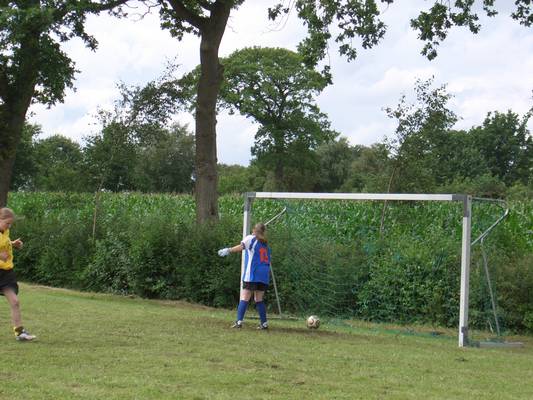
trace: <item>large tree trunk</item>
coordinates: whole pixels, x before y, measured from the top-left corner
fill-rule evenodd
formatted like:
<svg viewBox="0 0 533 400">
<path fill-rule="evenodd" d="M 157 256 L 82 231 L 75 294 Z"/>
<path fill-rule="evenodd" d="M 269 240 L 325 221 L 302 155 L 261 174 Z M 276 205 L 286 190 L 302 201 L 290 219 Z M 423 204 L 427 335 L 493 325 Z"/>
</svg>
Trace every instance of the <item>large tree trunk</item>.
<svg viewBox="0 0 533 400">
<path fill-rule="evenodd" d="M 213 11 L 209 23 L 202 31 L 200 51 L 201 71 L 198 86 L 197 106 L 195 119 L 196 123 L 196 185 L 195 189 L 197 222 L 201 223 L 218 219 L 217 168 L 216 119 L 216 104 L 223 77 L 223 71 L 218 58 L 219 47 L 231 9 L 231 2 L 217 5 Z"/>
<path fill-rule="evenodd" d="M 2 97 L 0 103 L 0 206 L 6 206 L 9 192 L 17 148 L 21 138 L 27 111 L 34 95 L 38 73 L 39 31 L 32 31 L 21 39 L 19 53 L 20 65 L 12 80 L 8 81 L 4 73 L 1 77 Z"/>
<path fill-rule="evenodd" d="M 14 158 L 9 158 L 0 156 L 0 207 L 5 207 L 7 204 L 8 193 L 11 181 L 12 171 L 14 162 Z"/>
<path fill-rule="evenodd" d="M 24 101 L 22 98 L 22 102 L 17 100 L 15 107 L 9 107 L 9 104 L 3 104 L 0 108 L 0 207 L 6 207 L 16 155 L 16 151 L 21 138 L 26 114 L 28 108 L 31 100 Z"/>
</svg>

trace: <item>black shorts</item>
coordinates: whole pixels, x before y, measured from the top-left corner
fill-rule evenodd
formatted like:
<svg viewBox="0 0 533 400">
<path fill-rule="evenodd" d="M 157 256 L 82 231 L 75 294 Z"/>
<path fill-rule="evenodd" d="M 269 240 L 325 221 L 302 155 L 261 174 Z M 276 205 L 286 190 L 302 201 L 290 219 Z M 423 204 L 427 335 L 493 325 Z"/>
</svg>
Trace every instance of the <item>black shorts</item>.
<svg viewBox="0 0 533 400">
<path fill-rule="evenodd" d="M 0 269 L 0 295 L 3 295 L 3 289 L 11 288 L 17 295 L 19 290 L 19 289 L 16 278 L 16 275 L 13 269 L 7 270 Z"/>
<path fill-rule="evenodd" d="M 252 291 L 267 291 L 268 287 L 268 284 L 265 284 L 261 282 L 244 282 L 244 280 L 242 285 L 243 289 L 246 289 Z"/>
</svg>

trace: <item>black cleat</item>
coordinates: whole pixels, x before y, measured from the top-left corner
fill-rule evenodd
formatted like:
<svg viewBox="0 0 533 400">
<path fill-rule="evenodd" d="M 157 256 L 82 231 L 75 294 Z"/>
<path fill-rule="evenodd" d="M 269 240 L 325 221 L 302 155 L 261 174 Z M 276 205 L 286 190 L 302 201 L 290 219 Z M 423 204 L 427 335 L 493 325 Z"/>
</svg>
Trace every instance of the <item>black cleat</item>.
<svg viewBox="0 0 533 400">
<path fill-rule="evenodd" d="M 242 328 L 242 321 L 238 320 L 240 321 L 237 321 L 230 327 L 233 328 L 239 329 Z"/>
<path fill-rule="evenodd" d="M 268 323 L 266 322 L 262 323 L 260 323 L 260 325 L 256 328 L 259 330 L 268 330 Z"/>
</svg>

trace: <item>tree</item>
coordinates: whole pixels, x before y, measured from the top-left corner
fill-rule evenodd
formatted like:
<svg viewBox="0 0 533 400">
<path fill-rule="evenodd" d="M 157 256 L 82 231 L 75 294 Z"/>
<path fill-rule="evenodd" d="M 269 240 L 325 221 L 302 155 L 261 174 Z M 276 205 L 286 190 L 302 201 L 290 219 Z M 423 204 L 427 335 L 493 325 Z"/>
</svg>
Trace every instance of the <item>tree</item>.
<svg viewBox="0 0 533 400">
<path fill-rule="evenodd" d="M 421 52 L 431 60 L 437 56 L 437 47 L 447 37 L 448 33 L 453 26 L 466 26 L 472 33 L 477 34 L 481 27 L 476 9 L 481 5 L 487 16 L 492 17 L 498 14 L 494 4 L 495 0 L 483 0 L 481 1 L 471 0 L 465 1 L 456 1 L 452 4 L 451 2 L 438 1 L 427 11 L 422 12 L 415 18 L 411 20 L 411 27 L 418 31 L 418 38 L 426 42 Z M 533 24 L 533 3 L 529 0 L 514 0 L 516 9 L 510 16 L 522 25 L 529 27 Z M 391 4 L 394 0 L 385 0 L 383 1 Z"/>
<path fill-rule="evenodd" d="M 432 88 L 433 78 L 424 81 L 417 80 L 415 86 L 416 102 L 408 105 L 405 94 L 401 98 L 399 103 L 394 109 L 389 107 L 385 110 L 390 118 L 396 119 L 398 124 L 393 138 L 388 141 L 393 159 L 393 166 L 387 190 L 412 192 L 433 190 L 438 180 L 445 180 L 439 175 L 444 168 L 442 166 L 448 164 L 447 160 L 451 155 L 448 148 L 444 144 L 449 141 L 447 137 L 449 131 L 457 121 L 457 115 L 448 108 L 448 103 L 452 96 L 446 92 L 446 84 L 436 88 Z"/>
<path fill-rule="evenodd" d="M 469 133 L 472 138 L 473 144 L 480 152 L 487 165 L 488 171 L 491 175 L 500 179 L 508 186 L 518 183 L 527 185 L 533 175 L 533 140 L 527 128 L 527 124 L 532 112 L 527 113 L 522 119 L 511 110 L 506 113 L 489 113 L 484 121 L 482 126 L 471 129 Z"/>
<path fill-rule="evenodd" d="M 110 10 L 126 2 L 128 0 L 106 0 L 100 1 L 78 0 L 1 0 L 0 6 L 0 206 L 6 205 L 18 145 L 21 139 L 27 111 L 31 103 L 36 102 L 50 106 L 63 99 L 66 87 L 72 87 L 75 71 L 74 63 L 61 49 L 61 43 L 75 37 L 81 38 L 89 48 L 96 49 L 97 41 L 85 32 L 84 25 L 87 14 L 95 14 L 105 10 Z"/>
<path fill-rule="evenodd" d="M 91 183 L 90 190 L 129 191 L 156 192 L 172 192 L 179 193 L 190 192 L 193 186 L 194 148 L 194 137 L 188 132 L 187 127 L 176 124 L 168 128 L 157 128 L 153 126 L 143 126 L 143 133 L 151 138 L 140 141 L 135 135 L 135 131 L 132 127 L 116 119 L 104 123 L 101 133 L 87 138 L 87 145 L 84 151 L 86 168 L 85 173 Z"/>
<path fill-rule="evenodd" d="M 434 149 L 435 153 L 432 157 L 432 166 L 435 170 L 435 183 L 440 187 L 447 187 L 449 183 L 459 180 L 468 179 L 472 179 L 489 173 L 485 159 L 479 148 L 475 144 L 471 135 L 465 131 L 450 130 L 444 135 L 439 135 L 438 147 Z M 435 190 L 442 191 L 438 188 Z"/>
<path fill-rule="evenodd" d="M 34 145 L 34 152 L 36 172 L 33 178 L 33 185 L 34 189 L 45 191 L 75 191 L 79 192 L 87 190 L 87 183 L 82 162 L 83 160 L 83 155 L 79 144 L 61 135 L 56 135 L 37 141 Z"/>
<path fill-rule="evenodd" d="M 163 129 L 158 133 L 157 138 L 144 146 L 140 147 L 133 177 L 136 189 L 145 192 L 165 192 L 184 193 L 191 192 L 193 187 L 194 159 L 194 137 L 188 130 L 187 126 L 175 124 L 169 129 Z"/>
<path fill-rule="evenodd" d="M 101 115 L 103 127 L 101 132 L 87 138 L 87 144 L 84 150 L 85 157 L 86 171 L 89 175 L 90 184 L 91 190 L 128 191 L 135 190 L 135 181 L 134 172 L 138 158 L 138 147 L 132 138 L 131 132 L 127 125 L 105 114 Z"/>
<path fill-rule="evenodd" d="M 357 192 L 367 192 L 374 193 L 385 192 L 389 181 L 392 167 L 392 163 L 388 145 L 384 143 L 376 143 L 369 147 L 364 147 L 360 148 L 357 155 L 351 164 L 347 179 L 344 182 L 341 187 L 341 191 L 348 192 L 354 191 Z"/>
<path fill-rule="evenodd" d="M 346 137 L 342 137 L 338 140 L 323 144 L 318 148 L 317 152 L 320 162 L 318 173 L 320 179 L 315 191 L 326 192 L 331 192 L 338 191 L 346 181 L 350 175 L 351 166 L 353 162 L 363 152 L 363 146 L 350 146 Z"/>
<path fill-rule="evenodd" d="M 23 128 L 21 138 L 17 150 L 17 156 L 14 164 L 11 185 L 14 190 L 25 189 L 34 189 L 34 179 L 37 172 L 34 139 L 42 133 L 41 127 L 39 125 L 26 123 Z"/>
<path fill-rule="evenodd" d="M 162 25 L 180 40 L 185 33 L 193 33 L 201 37 L 200 49 L 201 71 L 197 89 L 196 126 L 196 166 L 197 174 L 196 189 L 197 219 L 201 222 L 218 218 L 216 158 L 216 103 L 223 77 L 223 69 L 218 58 L 218 50 L 231 11 L 243 4 L 245 0 L 160 0 L 161 8 Z M 304 39 L 299 47 L 299 52 L 303 54 L 308 65 L 313 66 L 327 55 L 327 46 L 335 31 L 334 41 L 339 44 L 339 52 L 352 61 L 357 56 L 355 37 L 360 38 L 363 48 L 370 48 L 377 44 L 386 31 L 386 25 L 378 19 L 380 14 L 376 0 L 293 0 L 279 3 L 268 9 L 269 18 L 276 20 L 294 10 L 308 29 L 308 37 Z M 423 12 L 411 22 L 412 28 L 418 30 L 420 39 L 427 43 L 423 51 L 430 59 L 436 56 L 436 46 L 445 39 L 452 26 L 468 26 L 473 33 L 479 32 L 478 17 L 474 7 L 476 0 L 456 2 L 452 4 L 436 0 L 428 12 Z M 530 0 L 515 0 L 516 10 L 511 16 L 527 27 L 533 24 L 532 10 L 533 6 Z M 487 15 L 491 16 L 495 15 L 494 0 L 480 0 Z M 381 3 L 392 4 L 395 0 L 381 0 Z M 329 74 L 329 70 L 326 66 L 324 73 Z"/>
<path fill-rule="evenodd" d="M 317 147 L 333 139 L 337 134 L 330 129 L 330 124 L 325 114 L 321 113 L 314 99 L 324 88 L 328 82 L 327 78 L 305 65 L 300 54 L 282 48 L 263 48 L 255 47 L 238 50 L 226 58 L 220 60 L 225 72 L 217 105 L 219 109 L 227 109 L 232 113 L 239 113 L 252 119 L 260 125 L 255 136 L 255 142 L 252 148 L 253 164 L 258 168 L 266 170 L 262 174 L 266 179 L 271 190 L 310 190 L 316 183 L 306 171 L 318 167 Z M 175 82 L 176 87 L 173 91 L 178 92 L 186 105 L 191 108 L 195 101 L 195 90 L 200 76 L 200 67 L 198 67 Z M 156 86 L 158 91 L 165 91 L 164 86 Z"/>
<path fill-rule="evenodd" d="M 114 191 L 133 190 L 167 192 L 190 192 L 192 185 L 195 146 L 193 137 L 188 131 L 188 127 L 172 123 L 172 116 L 181 103 L 181 93 L 174 77 L 175 66 L 170 65 L 162 76 L 142 87 L 119 84 L 120 96 L 115 103 L 112 111 L 101 110 L 99 116 L 102 126 L 101 132 L 88 138 L 85 150 L 87 169 L 92 177 L 94 189 L 104 189 Z"/>
<path fill-rule="evenodd" d="M 254 168 L 250 167 L 246 167 L 239 165 L 233 165 L 219 164 L 218 168 L 219 170 L 219 188 L 218 190 L 220 195 L 257 191 L 262 189 L 262 183 L 258 186 L 253 186 L 258 184 L 258 179 L 254 175 Z"/>
<path fill-rule="evenodd" d="M 325 114 L 321 113 L 315 102 L 315 96 L 319 94 L 327 84 L 327 79 L 313 69 L 305 66 L 300 54 L 284 49 L 276 48 L 256 48 L 238 50 L 222 61 L 225 71 L 221 94 L 222 103 L 232 111 L 253 119 L 260 124 L 252 150 L 252 155 L 256 157 L 258 165 L 272 172 L 274 179 L 274 190 L 304 190 L 299 184 L 308 170 L 317 165 L 318 159 L 314 152 L 317 147 L 334 139 L 338 134 L 330 129 L 330 124 Z M 287 169 L 291 170 L 292 180 L 286 174 Z"/>
<path fill-rule="evenodd" d="M 276 19 L 294 10 L 307 26 L 309 36 L 301 42 L 300 47 L 301 54 L 306 54 L 310 63 L 314 63 L 327 55 L 327 42 L 332 36 L 332 31 L 336 32 L 335 42 L 339 44 L 339 52 L 350 60 L 356 59 L 357 50 L 353 43 L 353 38 L 360 37 L 362 48 L 370 48 L 379 43 L 386 30 L 386 25 L 378 19 L 380 13 L 377 0 L 322 0 L 318 2 L 314 0 L 281 1 L 269 10 L 269 14 L 272 19 Z M 474 34 L 478 33 L 481 28 L 477 11 L 480 4 L 487 16 L 492 17 L 498 14 L 494 4 L 495 0 L 475 0 L 448 2 L 440 0 L 434 0 L 434 4 L 426 11 L 421 11 L 419 15 L 410 21 L 411 27 L 418 32 L 418 38 L 426 43 L 421 52 L 431 60 L 437 56 L 437 48 L 441 42 L 445 40 L 450 30 L 455 26 L 459 27 L 466 26 Z M 516 9 L 510 16 L 522 25 L 529 27 L 533 24 L 533 5 L 531 0 L 515 0 Z M 393 4 L 395 0 L 383 0 L 379 1 L 388 5 Z M 334 30 L 330 27 L 336 24 Z"/>
<path fill-rule="evenodd" d="M 218 0 L 214 1 L 206 0 L 199 1 L 181 0 L 160 0 L 161 6 L 160 12 L 163 27 L 169 29 L 171 34 L 180 40 L 185 33 L 192 33 L 201 37 L 200 50 L 201 70 L 198 83 L 195 120 L 196 124 L 195 129 L 196 153 L 195 165 L 196 173 L 196 184 L 195 191 L 197 220 L 201 222 L 218 218 L 217 184 L 216 125 L 216 103 L 223 75 L 223 71 L 218 59 L 218 51 L 231 10 L 239 6 L 245 0 Z"/>
</svg>

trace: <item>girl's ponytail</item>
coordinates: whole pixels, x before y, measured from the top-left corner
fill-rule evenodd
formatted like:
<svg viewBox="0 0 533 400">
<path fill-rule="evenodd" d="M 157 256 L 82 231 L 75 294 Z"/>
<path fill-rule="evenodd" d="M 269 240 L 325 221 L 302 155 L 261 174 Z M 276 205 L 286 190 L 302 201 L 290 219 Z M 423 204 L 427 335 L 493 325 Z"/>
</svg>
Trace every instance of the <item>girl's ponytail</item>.
<svg viewBox="0 0 533 400">
<path fill-rule="evenodd" d="M 257 223 L 254 227 L 254 232 L 258 240 L 263 243 L 267 243 L 266 234 L 266 225 L 262 223 Z"/>
</svg>

